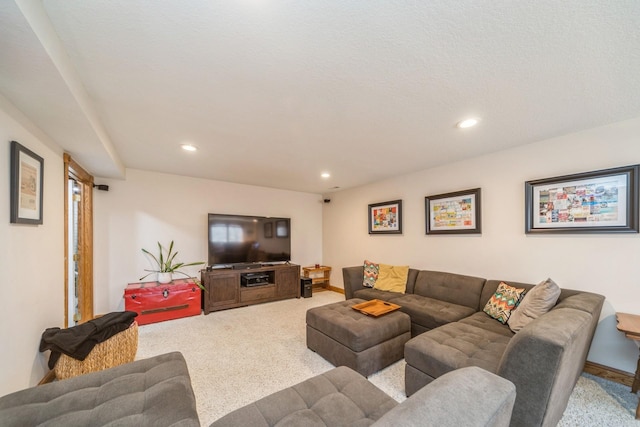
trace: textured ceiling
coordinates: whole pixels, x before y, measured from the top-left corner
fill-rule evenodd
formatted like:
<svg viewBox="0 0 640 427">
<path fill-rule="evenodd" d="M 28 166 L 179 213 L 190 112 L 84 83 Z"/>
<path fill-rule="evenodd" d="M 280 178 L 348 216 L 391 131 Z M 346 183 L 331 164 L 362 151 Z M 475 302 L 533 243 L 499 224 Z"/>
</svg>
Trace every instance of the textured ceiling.
<svg viewBox="0 0 640 427">
<path fill-rule="evenodd" d="M 600 0 L 534 1 L 305 1 L 250 0 L 224 1 L 114 0 L 110 1 L 4 0 L 0 6 L 0 92 L 52 138 L 97 176 L 121 177 L 125 167 L 324 194 L 334 187 L 346 188 L 482 154 L 640 116 L 640 2 Z M 454 124 L 469 115 L 482 118 L 478 127 L 459 131 Z M 178 144 L 189 141 L 200 148 L 197 153 L 182 152 Z M 330 171 L 332 178 L 321 180 L 320 171 Z"/>
</svg>

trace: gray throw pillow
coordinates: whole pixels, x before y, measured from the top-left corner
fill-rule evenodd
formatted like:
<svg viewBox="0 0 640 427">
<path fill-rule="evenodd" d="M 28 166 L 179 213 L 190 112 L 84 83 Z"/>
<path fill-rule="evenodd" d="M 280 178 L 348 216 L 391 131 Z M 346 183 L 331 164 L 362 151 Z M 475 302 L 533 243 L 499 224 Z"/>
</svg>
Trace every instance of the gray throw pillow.
<svg viewBox="0 0 640 427">
<path fill-rule="evenodd" d="M 533 320 L 544 314 L 554 307 L 559 297 L 561 289 L 552 279 L 548 279 L 540 283 L 527 292 L 525 296 L 519 305 L 512 313 L 508 321 L 508 325 L 513 332 L 517 332 Z"/>
</svg>

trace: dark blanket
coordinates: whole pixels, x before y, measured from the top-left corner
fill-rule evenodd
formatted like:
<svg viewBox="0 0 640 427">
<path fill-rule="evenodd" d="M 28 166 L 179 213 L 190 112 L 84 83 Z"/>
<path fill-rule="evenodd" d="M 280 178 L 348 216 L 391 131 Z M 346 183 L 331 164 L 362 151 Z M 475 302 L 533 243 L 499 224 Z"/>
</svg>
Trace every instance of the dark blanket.
<svg viewBox="0 0 640 427">
<path fill-rule="evenodd" d="M 79 325 L 64 329 L 55 327 L 46 329 L 42 335 L 39 351 L 51 350 L 51 353 L 48 364 L 49 368 L 53 369 L 62 352 L 63 353 L 78 360 L 84 360 L 89 354 L 95 345 L 108 339 L 114 335 L 127 329 L 132 323 L 137 314 L 136 312 L 128 311 L 122 312 L 113 312 Z"/>
</svg>

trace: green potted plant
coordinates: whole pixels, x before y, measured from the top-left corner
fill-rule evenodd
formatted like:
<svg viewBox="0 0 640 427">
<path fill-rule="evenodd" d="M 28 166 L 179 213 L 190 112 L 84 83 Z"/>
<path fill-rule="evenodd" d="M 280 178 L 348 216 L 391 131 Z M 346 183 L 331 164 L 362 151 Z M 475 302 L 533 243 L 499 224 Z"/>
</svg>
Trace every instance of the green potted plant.
<svg viewBox="0 0 640 427">
<path fill-rule="evenodd" d="M 143 253 L 151 257 L 157 266 L 157 268 L 152 270 L 146 269 L 147 274 L 138 280 L 142 280 L 152 274 L 157 274 L 157 281 L 164 284 L 172 282 L 173 274 L 181 274 L 188 278 L 192 277 L 180 270 L 180 268 L 205 264 L 204 262 L 197 262 L 185 263 L 175 261 L 178 252 L 173 252 L 174 241 L 171 241 L 167 251 L 158 241 L 158 247 L 159 253 L 157 257 L 146 249 L 142 248 Z M 196 278 L 195 282 L 201 289 L 205 289 Z"/>
</svg>

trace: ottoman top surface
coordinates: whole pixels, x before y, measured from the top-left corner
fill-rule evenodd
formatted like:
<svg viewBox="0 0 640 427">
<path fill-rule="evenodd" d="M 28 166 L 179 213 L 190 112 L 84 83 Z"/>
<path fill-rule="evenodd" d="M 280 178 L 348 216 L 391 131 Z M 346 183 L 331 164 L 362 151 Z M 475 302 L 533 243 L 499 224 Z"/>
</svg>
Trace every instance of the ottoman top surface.
<svg viewBox="0 0 640 427">
<path fill-rule="evenodd" d="M 352 308 L 353 305 L 366 301 L 356 298 L 309 309 L 306 315 L 307 325 L 321 332 L 357 352 L 364 350 L 410 331 L 411 326 L 410 317 L 404 313 L 396 311 L 377 317 L 368 316 Z"/>
</svg>

